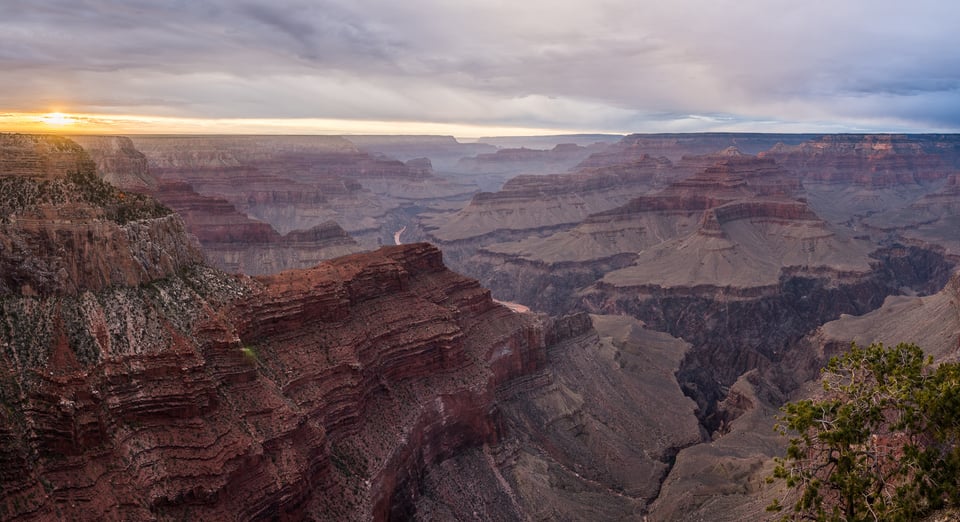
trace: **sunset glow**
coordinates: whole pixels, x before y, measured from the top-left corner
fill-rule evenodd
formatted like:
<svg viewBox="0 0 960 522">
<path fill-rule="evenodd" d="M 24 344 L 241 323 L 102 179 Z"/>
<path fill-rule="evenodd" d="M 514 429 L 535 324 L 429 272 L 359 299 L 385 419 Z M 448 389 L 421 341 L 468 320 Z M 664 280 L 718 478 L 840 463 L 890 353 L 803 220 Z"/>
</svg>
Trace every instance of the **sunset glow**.
<svg viewBox="0 0 960 522">
<path fill-rule="evenodd" d="M 39 119 L 47 125 L 60 126 L 72 125 L 78 122 L 77 120 L 71 116 L 60 112 L 55 112 L 44 115 Z"/>
<path fill-rule="evenodd" d="M 407 121 L 358 120 L 318 118 L 192 118 L 131 115 L 86 114 L 53 112 L 49 113 L 0 113 L 0 132 L 28 132 L 82 134 L 274 134 L 334 135 L 345 134 L 429 134 L 452 135 L 462 138 L 472 138 L 496 135 L 501 136 L 589 132 L 591 129 L 553 129 L 530 127 L 493 126 Z"/>
<path fill-rule="evenodd" d="M 695 0 L 641 9 L 627 0 L 549 2 L 391 2 L 313 2 L 306 0 L 199 0 L 188 2 L 49 2 L 17 1 L 0 16 L 0 111 L 34 113 L 34 132 L 372 134 L 438 133 L 466 137 L 513 134 L 677 132 L 954 132 L 960 128 L 960 69 L 958 63 L 960 3 L 918 0 L 905 9 L 897 2 L 833 2 L 829 10 L 815 2 L 778 2 L 775 10 L 767 0 L 746 0 L 734 4 Z M 118 115 L 149 117 L 149 128 L 132 124 L 138 119 Z M 89 116 L 115 122 L 104 125 L 83 118 Z"/>
</svg>

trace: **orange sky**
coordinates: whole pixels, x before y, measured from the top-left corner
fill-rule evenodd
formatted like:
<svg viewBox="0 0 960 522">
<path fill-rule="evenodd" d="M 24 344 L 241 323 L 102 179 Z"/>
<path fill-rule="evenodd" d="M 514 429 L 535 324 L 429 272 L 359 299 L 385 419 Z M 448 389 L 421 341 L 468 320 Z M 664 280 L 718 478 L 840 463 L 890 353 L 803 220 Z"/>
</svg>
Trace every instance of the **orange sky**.
<svg viewBox="0 0 960 522">
<path fill-rule="evenodd" d="M 376 121 L 336 119 L 302 118 L 274 119 L 260 118 L 209 119 L 119 115 L 83 114 L 56 111 L 45 113 L 0 113 L 0 132 L 52 133 L 65 134 L 108 134 L 121 135 L 144 134 L 383 134 L 409 134 L 452 135 L 462 138 L 476 138 L 486 136 L 512 136 L 583 133 L 583 130 L 564 130 L 527 127 L 487 126 L 418 122 Z"/>
</svg>

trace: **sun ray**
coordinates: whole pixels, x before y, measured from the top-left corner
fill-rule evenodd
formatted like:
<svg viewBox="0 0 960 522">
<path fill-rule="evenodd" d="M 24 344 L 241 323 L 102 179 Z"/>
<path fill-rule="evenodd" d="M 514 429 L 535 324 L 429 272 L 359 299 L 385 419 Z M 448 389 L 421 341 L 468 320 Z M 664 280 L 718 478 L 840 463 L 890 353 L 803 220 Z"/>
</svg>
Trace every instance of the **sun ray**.
<svg viewBox="0 0 960 522">
<path fill-rule="evenodd" d="M 39 120 L 48 125 L 61 126 L 71 125 L 76 123 L 77 119 L 67 114 L 59 112 L 55 112 L 42 115 Z"/>
</svg>

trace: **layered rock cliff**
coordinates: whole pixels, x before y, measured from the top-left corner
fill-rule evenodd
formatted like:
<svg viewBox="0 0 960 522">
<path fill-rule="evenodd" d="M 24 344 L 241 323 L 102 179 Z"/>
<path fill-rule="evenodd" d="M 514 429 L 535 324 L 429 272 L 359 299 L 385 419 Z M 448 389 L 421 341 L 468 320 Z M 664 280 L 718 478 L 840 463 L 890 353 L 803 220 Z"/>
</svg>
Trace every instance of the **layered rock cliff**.
<svg viewBox="0 0 960 522">
<path fill-rule="evenodd" d="M 952 169 L 952 160 L 925 148 L 922 138 L 904 135 L 829 135 L 793 146 L 787 146 L 782 143 L 759 155 L 775 160 L 786 168 L 799 174 L 804 181 L 839 184 L 853 184 L 871 187 L 880 187 L 911 184 L 945 178 Z"/>
<path fill-rule="evenodd" d="M 579 401 L 576 377 L 596 362 L 585 351 L 601 342 L 586 315 L 554 320 L 514 312 L 495 303 L 477 282 L 447 270 L 436 247 L 418 243 L 338 258 L 307 269 L 254 278 L 228 275 L 201 264 L 194 244 L 175 214 L 137 215 L 122 223 L 111 221 L 109 209 L 124 203 L 121 193 L 93 176 L 94 163 L 74 144 L 88 187 L 66 178 L 47 180 L 18 171 L 2 180 L 98 191 L 86 199 L 65 197 L 66 190 L 8 204 L 5 219 L 20 225 L 27 215 L 35 227 L 61 226 L 67 213 L 80 236 L 55 232 L 37 234 L 35 242 L 82 266 L 103 267 L 82 258 L 84 252 L 98 252 L 111 278 L 78 276 L 67 269 L 61 279 L 4 286 L 0 330 L 0 464 L 0 520 L 263 519 L 378 520 L 432 512 L 423 492 L 432 490 L 450 458 L 486 454 L 487 470 L 499 477 L 497 493 L 517 499 L 516 519 L 535 510 L 537 491 L 563 497 L 556 485 L 548 483 L 526 490 L 527 468 L 493 458 L 512 454 L 522 441 L 524 459 L 581 470 L 560 474 L 596 491 L 570 504 L 592 513 L 596 498 L 617 499 L 620 513 L 640 513 L 655 494 L 672 451 L 700 438 L 692 407 L 669 377 L 662 384 L 685 415 L 651 423 L 652 410 L 664 400 L 639 377 L 651 372 L 641 361 L 656 353 L 658 367 L 650 376 L 667 376 L 684 350 L 681 342 L 652 334 L 618 333 L 627 345 L 605 344 L 603 367 L 651 405 L 622 419 L 619 410 L 595 405 L 607 391 L 591 389 L 589 403 Z M 568 420 L 584 418 L 584 432 L 598 434 L 598 443 L 582 450 L 567 430 Z M 630 437 L 605 443 L 601 434 L 621 436 L 642 427 L 652 446 L 633 448 Z M 549 351 L 565 350 L 578 363 L 546 372 Z M 625 454 L 623 467 L 590 461 L 609 449 Z M 561 421 L 541 440 L 537 420 L 545 415 Z M 16 243 L 24 227 L 3 229 L 0 238 Z M 44 138 L 14 138 L 31 147 L 45 147 Z M 19 262 L 4 248 L 4 263 Z M 559 410 L 549 396 L 565 397 Z M 502 470 L 519 470 L 508 482 Z M 523 400 L 531 392 L 542 400 Z"/>
<path fill-rule="evenodd" d="M 480 193 L 463 209 L 451 216 L 444 214 L 422 220 L 427 237 L 442 244 L 485 236 L 498 231 L 539 231 L 553 229 L 578 222 L 592 213 L 613 208 L 627 201 L 630 197 L 644 193 L 654 186 L 660 174 L 670 169 L 670 161 L 645 156 L 627 165 L 579 171 L 570 174 L 528 175 L 517 176 L 506 183 L 500 191 L 493 193 Z"/>
<path fill-rule="evenodd" d="M 85 151 L 74 142 L 59 137 L 0 134 L 0 170 L 0 198 L 0 294 L 44 295 L 77 294 L 87 290 L 100 290 L 113 285 L 140 285 L 168 276 L 185 266 L 199 261 L 202 257 L 195 242 L 187 238 L 182 221 L 168 209 L 145 196 L 120 191 L 98 179 L 95 165 Z"/>
<path fill-rule="evenodd" d="M 889 212 L 895 212 L 927 194 L 938 189 L 949 175 L 957 171 L 957 162 L 960 156 L 957 151 L 958 136 L 918 135 L 829 135 L 794 146 L 778 145 L 760 155 L 774 159 L 802 179 L 808 201 L 820 215 L 829 221 L 856 226 L 861 219 L 868 216 L 879 218 Z"/>
<path fill-rule="evenodd" d="M 101 179 L 122 190 L 138 192 L 151 192 L 157 190 L 157 181 L 150 172 L 146 156 L 137 149 L 130 138 L 119 136 L 71 136 L 71 139 L 83 147 L 97 166 Z"/>
<path fill-rule="evenodd" d="M 281 182 L 279 192 L 264 196 L 263 187 L 272 181 L 236 165 L 243 161 L 254 161 L 247 155 L 257 155 L 241 145 L 257 146 L 260 142 L 238 137 L 239 144 L 226 140 L 221 154 L 203 148 L 205 138 L 188 139 L 166 138 L 175 149 L 151 168 L 145 154 L 137 149 L 130 138 L 109 136 L 79 136 L 71 138 L 80 144 L 94 162 L 100 178 L 123 191 L 149 194 L 183 217 L 187 231 L 198 238 L 206 259 L 215 267 L 232 272 L 240 272 L 252 275 L 312 266 L 322 260 L 361 251 L 362 247 L 334 221 L 324 221 L 306 230 L 294 230 L 282 235 L 266 222 L 252 218 L 224 198 L 199 194 L 188 181 L 166 180 L 159 182 L 152 173 L 156 169 L 176 179 L 170 172 L 177 165 L 196 165 L 198 169 L 213 169 L 213 176 L 186 176 L 198 187 L 209 189 L 204 180 L 214 187 L 227 186 L 240 182 L 247 183 L 251 191 L 247 204 L 254 204 L 260 198 L 302 202 L 325 198 L 314 189 L 298 192 L 296 182 Z M 278 143 L 294 150 L 299 140 L 292 138 Z M 329 148 L 337 151 L 335 139 Z"/>
<path fill-rule="evenodd" d="M 395 159 L 367 154 L 345 138 L 333 136 L 208 136 L 204 137 L 136 137 L 133 142 L 145 154 L 154 175 L 161 180 L 186 182 L 201 195 L 223 199 L 234 205 L 238 211 L 269 224 L 281 234 L 296 230 L 306 230 L 329 221 L 335 221 L 366 248 L 374 248 L 381 242 L 387 242 L 394 231 L 388 214 L 402 205 L 415 201 L 452 197 L 462 198 L 473 191 L 473 187 L 435 176 L 428 161 L 411 161 L 405 163 Z"/>
<path fill-rule="evenodd" d="M 158 199 L 182 216 L 189 232 L 198 238 L 209 263 L 215 267 L 229 272 L 255 275 L 279 272 L 287 269 L 310 267 L 323 260 L 362 251 L 362 247 L 335 222 L 329 221 L 307 230 L 295 230 L 282 235 L 266 222 L 254 220 L 236 210 L 227 200 L 199 195 L 186 182 L 162 182 L 153 194 Z"/>
<path fill-rule="evenodd" d="M 805 134 L 730 133 L 657 133 L 653 134 L 633 134 L 627 136 L 604 151 L 593 155 L 582 163 L 581 167 L 595 167 L 627 163 L 644 154 L 666 157 L 676 163 L 686 156 L 709 155 L 730 147 L 734 147 L 748 154 L 755 154 L 766 150 L 780 143 L 794 145 L 819 137 L 819 135 Z"/>
</svg>

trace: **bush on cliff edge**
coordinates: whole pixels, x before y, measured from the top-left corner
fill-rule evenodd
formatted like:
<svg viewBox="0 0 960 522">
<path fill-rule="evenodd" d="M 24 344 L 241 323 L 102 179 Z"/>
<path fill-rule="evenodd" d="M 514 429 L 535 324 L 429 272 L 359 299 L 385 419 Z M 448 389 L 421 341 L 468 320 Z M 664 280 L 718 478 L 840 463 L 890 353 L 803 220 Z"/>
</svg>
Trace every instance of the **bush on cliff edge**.
<svg viewBox="0 0 960 522">
<path fill-rule="evenodd" d="M 864 349 L 853 343 L 850 352 L 832 359 L 823 371 L 823 398 L 785 404 L 777 428 L 782 434 L 791 436 L 786 456 L 778 461 L 771 481 L 785 480 L 792 503 L 792 512 L 783 516 L 784 520 L 796 519 L 830 521 L 914 520 L 933 510 L 960 503 L 960 364 L 944 363 L 935 368 L 920 348 L 912 344 L 900 344 L 891 349 L 875 343 Z M 783 500 L 775 500 L 767 510 L 776 512 L 784 511 Z"/>
</svg>

